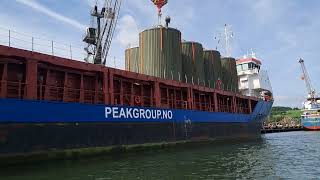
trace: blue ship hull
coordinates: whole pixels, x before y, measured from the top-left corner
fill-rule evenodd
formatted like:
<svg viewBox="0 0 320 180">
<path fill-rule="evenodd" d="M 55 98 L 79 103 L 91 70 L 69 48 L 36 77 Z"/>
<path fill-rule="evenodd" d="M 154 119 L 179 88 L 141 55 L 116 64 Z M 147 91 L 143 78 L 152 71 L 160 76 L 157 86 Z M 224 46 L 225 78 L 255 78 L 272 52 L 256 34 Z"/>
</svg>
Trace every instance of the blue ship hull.
<svg viewBox="0 0 320 180">
<path fill-rule="evenodd" d="M 303 127 L 307 130 L 320 130 L 320 117 L 304 117 L 306 118 L 302 118 L 302 123 Z"/>
<path fill-rule="evenodd" d="M 260 136 L 260 130 L 262 122 L 266 119 L 270 112 L 273 102 L 259 101 L 251 114 L 241 114 L 169 109 L 160 109 L 136 107 L 120 106 L 91 105 L 85 104 L 56 102 L 34 101 L 10 99 L 0 99 L 0 154 L 22 153 L 55 149 L 64 149 L 118 145 L 139 144 L 155 142 L 168 142 L 184 140 L 211 139 L 238 138 L 255 138 Z"/>
</svg>

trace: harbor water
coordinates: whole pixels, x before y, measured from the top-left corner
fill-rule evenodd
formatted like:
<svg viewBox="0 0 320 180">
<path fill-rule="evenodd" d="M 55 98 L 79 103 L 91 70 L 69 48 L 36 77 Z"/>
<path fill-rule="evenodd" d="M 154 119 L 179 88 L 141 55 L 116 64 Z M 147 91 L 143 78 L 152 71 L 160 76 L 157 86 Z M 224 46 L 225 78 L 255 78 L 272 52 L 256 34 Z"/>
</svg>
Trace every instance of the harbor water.
<svg viewBox="0 0 320 180">
<path fill-rule="evenodd" d="M 262 135 L 260 140 L 245 142 L 236 142 L 220 143 L 205 145 L 196 145 L 185 147 L 179 147 L 165 150 L 149 152 L 142 152 L 135 154 L 129 154 L 111 157 L 101 157 L 93 159 L 84 159 L 69 161 L 59 161 L 15 167 L 0 168 L 0 180 L 35 180 L 39 179 L 44 180 L 93 180 L 116 179 L 284 179 L 315 179 L 320 178 L 320 132 L 289 132 L 287 133 L 278 133 Z"/>
</svg>

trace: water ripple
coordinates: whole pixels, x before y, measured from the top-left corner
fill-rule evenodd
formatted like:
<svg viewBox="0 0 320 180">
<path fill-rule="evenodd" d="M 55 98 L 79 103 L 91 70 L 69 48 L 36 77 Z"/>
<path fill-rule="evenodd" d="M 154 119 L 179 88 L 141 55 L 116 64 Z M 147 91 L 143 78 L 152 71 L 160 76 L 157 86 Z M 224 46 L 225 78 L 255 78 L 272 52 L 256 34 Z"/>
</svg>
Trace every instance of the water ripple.
<svg viewBox="0 0 320 180">
<path fill-rule="evenodd" d="M 158 152 L 147 152 L 134 155 L 127 155 L 120 157 L 112 157 L 75 161 L 70 161 L 22 167 L 19 169 L 9 167 L 7 171 L 0 172 L 0 179 L 17 180 L 17 179 L 32 180 L 43 179 L 41 180 L 70 179 L 77 180 L 88 179 L 97 180 L 120 179 L 150 179 L 154 180 L 189 179 L 318 179 L 320 176 L 320 132 L 294 132 L 292 133 L 284 133 L 264 135 L 262 139 L 254 142 L 220 143 L 211 145 L 180 148 L 173 150 Z"/>
</svg>

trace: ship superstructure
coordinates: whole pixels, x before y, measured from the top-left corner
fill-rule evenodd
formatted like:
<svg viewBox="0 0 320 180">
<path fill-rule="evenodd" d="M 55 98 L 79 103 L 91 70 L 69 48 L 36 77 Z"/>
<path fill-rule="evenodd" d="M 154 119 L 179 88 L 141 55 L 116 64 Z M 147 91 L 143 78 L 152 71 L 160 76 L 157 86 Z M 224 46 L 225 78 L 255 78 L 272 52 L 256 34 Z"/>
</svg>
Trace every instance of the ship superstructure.
<svg viewBox="0 0 320 180">
<path fill-rule="evenodd" d="M 269 99 L 272 98 L 272 90 L 271 83 L 269 79 L 267 71 L 262 69 L 261 66 L 262 66 L 262 62 L 257 58 L 256 59 L 255 53 L 252 52 L 250 56 L 244 56 L 244 57 L 237 60 L 237 69 L 239 80 L 239 90 L 243 95 L 256 97 L 261 98 L 265 98 Z"/>
</svg>

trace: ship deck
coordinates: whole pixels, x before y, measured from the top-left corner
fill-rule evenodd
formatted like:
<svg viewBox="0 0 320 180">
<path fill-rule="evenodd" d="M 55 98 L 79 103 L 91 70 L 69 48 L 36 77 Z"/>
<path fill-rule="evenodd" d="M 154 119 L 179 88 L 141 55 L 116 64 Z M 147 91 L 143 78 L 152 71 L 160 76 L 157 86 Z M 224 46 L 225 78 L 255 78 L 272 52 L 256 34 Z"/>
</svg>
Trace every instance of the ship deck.
<svg viewBox="0 0 320 180">
<path fill-rule="evenodd" d="M 225 91 L 171 80 L 166 80 L 158 78 L 117 69 L 91 64 L 69 59 L 39 53 L 0 45 L 0 98 L 6 99 L 7 98 L 46 101 L 52 101 L 91 104 L 119 105 L 128 106 L 149 107 L 169 109 L 177 109 L 192 110 L 212 112 L 223 112 L 245 114 L 251 114 L 259 100 L 257 98 L 244 96 L 240 94 Z"/>
</svg>

